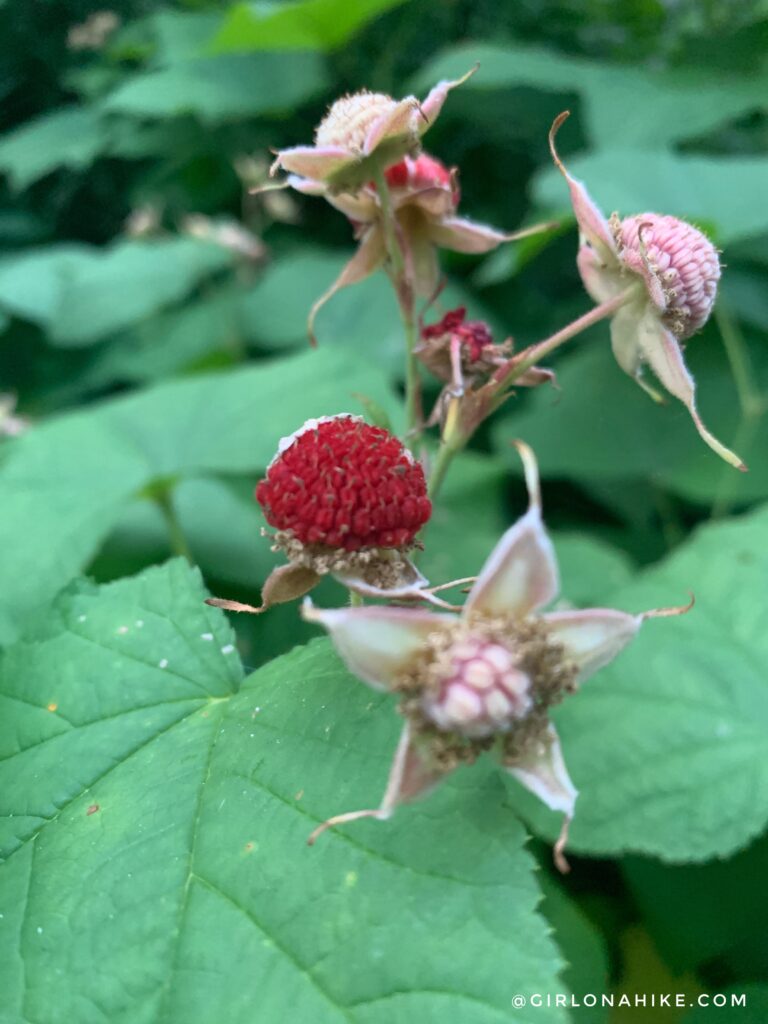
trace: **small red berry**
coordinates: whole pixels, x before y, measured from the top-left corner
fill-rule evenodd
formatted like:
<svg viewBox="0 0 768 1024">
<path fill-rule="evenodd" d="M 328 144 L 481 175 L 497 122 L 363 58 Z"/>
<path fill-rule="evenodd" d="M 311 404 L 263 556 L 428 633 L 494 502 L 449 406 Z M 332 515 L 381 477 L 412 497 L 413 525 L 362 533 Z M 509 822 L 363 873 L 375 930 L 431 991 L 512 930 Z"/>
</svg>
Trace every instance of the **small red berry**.
<svg viewBox="0 0 768 1024">
<path fill-rule="evenodd" d="M 355 551 L 365 548 L 407 548 L 431 515 L 431 503 L 428 497 L 423 469 L 398 439 L 384 429 L 367 424 L 360 418 L 346 414 L 307 422 L 301 429 L 281 443 L 279 451 L 256 490 L 255 495 L 270 525 L 281 531 L 291 531 L 294 538 L 303 544 Z"/>
<path fill-rule="evenodd" d="M 460 192 L 455 168 L 449 169 L 437 159 L 426 153 L 422 153 L 417 157 L 406 157 L 386 169 L 385 176 L 388 186 L 393 189 L 408 189 L 415 193 L 433 188 L 450 190 L 453 206 L 457 207 L 460 200 Z"/>
</svg>

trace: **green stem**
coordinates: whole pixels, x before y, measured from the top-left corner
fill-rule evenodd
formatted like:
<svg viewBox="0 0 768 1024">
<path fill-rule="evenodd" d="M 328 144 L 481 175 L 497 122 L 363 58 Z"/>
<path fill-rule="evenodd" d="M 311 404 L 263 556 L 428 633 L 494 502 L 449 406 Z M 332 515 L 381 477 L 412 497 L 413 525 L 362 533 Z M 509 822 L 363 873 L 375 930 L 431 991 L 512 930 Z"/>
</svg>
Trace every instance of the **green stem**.
<svg viewBox="0 0 768 1024">
<path fill-rule="evenodd" d="M 407 285 L 408 296 L 398 297 L 406 344 L 406 356 L 405 375 L 407 439 L 415 439 L 421 431 L 422 422 L 421 405 L 421 386 L 417 359 L 415 353 L 415 349 L 417 341 L 417 331 L 413 298 L 413 293 Z"/>
<path fill-rule="evenodd" d="M 374 173 L 374 179 L 381 209 L 387 252 L 390 260 L 393 275 L 398 281 L 404 277 L 405 267 L 405 261 L 402 249 L 397 234 L 395 215 L 390 194 L 383 167 L 378 167 Z"/>
<path fill-rule="evenodd" d="M 714 316 L 719 330 L 736 388 L 741 416 L 735 433 L 734 446 L 737 450 L 747 450 L 753 442 L 759 423 L 767 408 L 767 397 L 753 385 L 754 375 L 746 343 L 741 330 L 723 300 L 719 299 L 715 308 Z M 726 515 L 730 511 L 737 488 L 733 475 L 729 471 L 722 474 L 711 509 L 711 517 L 716 519 Z"/>
<path fill-rule="evenodd" d="M 363 606 L 364 602 L 362 596 L 355 591 L 351 590 L 349 592 L 349 603 L 350 607 L 358 607 Z"/>
<path fill-rule="evenodd" d="M 190 564 L 194 564 L 194 560 L 177 516 L 174 504 L 172 490 L 165 488 L 156 493 L 153 498 L 165 521 L 170 541 L 171 549 L 175 555 L 184 557 Z"/>
<path fill-rule="evenodd" d="M 395 291 L 404 331 L 406 351 L 405 380 L 406 392 L 406 437 L 412 440 L 421 430 L 420 380 L 415 352 L 417 340 L 417 330 L 413 289 L 406 272 L 406 261 L 397 232 L 396 218 L 383 168 L 378 167 L 374 175 L 380 205 L 387 252 L 390 264 L 390 277 Z"/>
<path fill-rule="evenodd" d="M 757 418 L 765 411 L 765 398 L 753 386 L 754 375 L 748 351 L 742 334 L 726 305 L 720 300 L 715 307 L 715 318 L 732 372 L 742 414 L 747 419 Z"/>
<path fill-rule="evenodd" d="M 511 368 L 509 374 L 500 380 L 500 392 L 507 386 L 513 383 L 540 360 L 580 333 L 597 323 L 613 315 L 635 295 L 634 289 L 630 289 L 600 304 L 548 338 L 530 347 L 525 358 Z M 499 399 L 503 401 L 501 394 Z"/>
<path fill-rule="evenodd" d="M 457 433 L 451 440 L 442 442 L 434 462 L 428 483 L 428 496 L 434 501 L 442 485 L 449 467 L 453 459 L 465 446 L 467 439 Z"/>
</svg>

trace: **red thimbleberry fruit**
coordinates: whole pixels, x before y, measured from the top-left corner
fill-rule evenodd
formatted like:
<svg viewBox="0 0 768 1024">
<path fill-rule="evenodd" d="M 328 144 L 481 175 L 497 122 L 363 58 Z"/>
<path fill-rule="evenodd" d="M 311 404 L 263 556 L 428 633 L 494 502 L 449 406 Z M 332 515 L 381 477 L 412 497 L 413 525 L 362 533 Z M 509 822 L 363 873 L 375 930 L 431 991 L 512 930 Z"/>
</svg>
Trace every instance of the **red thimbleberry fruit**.
<svg viewBox="0 0 768 1024">
<path fill-rule="evenodd" d="M 295 539 L 306 545 L 319 545 L 352 552 L 367 548 L 407 548 L 431 515 L 431 503 L 428 497 L 423 469 L 398 439 L 382 428 L 369 425 L 356 416 L 343 415 L 310 421 L 282 444 L 265 477 L 257 486 L 255 495 L 270 525 L 281 531 L 290 531 Z"/>
</svg>

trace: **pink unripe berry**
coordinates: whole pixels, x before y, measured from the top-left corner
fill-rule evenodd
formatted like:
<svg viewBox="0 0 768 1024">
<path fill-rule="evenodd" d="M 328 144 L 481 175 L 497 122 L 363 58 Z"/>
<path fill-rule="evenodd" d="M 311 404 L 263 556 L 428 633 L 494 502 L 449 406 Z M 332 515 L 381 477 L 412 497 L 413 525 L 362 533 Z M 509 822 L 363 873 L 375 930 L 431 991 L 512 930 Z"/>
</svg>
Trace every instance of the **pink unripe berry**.
<svg viewBox="0 0 768 1024">
<path fill-rule="evenodd" d="M 482 638 L 470 638 L 455 644 L 444 653 L 445 664 L 437 679 L 436 688 L 424 695 L 424 710 L 427 716 L 441 731 L 458 732 L 467 737 L 482 737 L 509 730 L 515 721 L 525 716 L 532 704 L 530 677 L 519 668 L 512 653 L 502 645 Z"/>
<path fill-rule="evenodd" d="M 664 317 L 670 330 L 681 340 L 688 338 L 703 326 L 709 318 L 715 301 L 720 272 L 720 265 L 717 251 L 707 237 L 695 227 L 678 218 L 651 213 L 647 213 L 624 218 L 621 222 L 617 240 L 619 244 L 622 260 L 628 268 L 648 278 L 650 270 L 655 280 L 651 286 L 652 298 L 665 304 Z M 653 287 L 660 284 L 663 295 L 653 295 Z"/>
</svg>

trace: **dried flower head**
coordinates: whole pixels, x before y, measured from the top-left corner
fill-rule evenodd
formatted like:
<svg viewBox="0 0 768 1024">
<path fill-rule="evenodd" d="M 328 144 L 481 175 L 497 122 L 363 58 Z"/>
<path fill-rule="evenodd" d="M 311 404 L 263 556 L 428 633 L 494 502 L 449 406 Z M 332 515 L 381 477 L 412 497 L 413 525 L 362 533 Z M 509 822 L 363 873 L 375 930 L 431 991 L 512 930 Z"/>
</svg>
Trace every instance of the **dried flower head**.
<svg viewBox="0 0 768 1024">
<path fill-rule="evenodd" d="M 554 148 L 556 132 L 567 117 L 567 111 L 556 119 L 549 134 L 552 157 L 567 181 L 580 236 L 577 264 L 586 289 L 597 302 L 604 302 L 626 293 L 627 299 L 611 319 L 612 347 L 619 365 L 656 399 L 659 394 L 643 380 L 644 369 L 648 365 L 667 390 L 686 405 L 703 440 L 722 458 L 740 470 L 747 469 L 739 457 L 717 440 L 703 423 L 696 407 L 694 381 L 685 364 L 681 344 L 706 323 L 714 304 L 720 269 L 717 251 L 701 231 L 678 218 L 651 213 L 630 216 L 622 220 L 616 213 L 607 221 L 589 195 L 584 185 L 569 174 Z"/>
<path fill-rule="evenodd" d="M 545 383 L 555 384 L 554 372 L 532 365 L 518 369 L 528 357 L 530 349 L 512 357 L 513 343 L 511 338 L 495 344 L 489 326 L 481 320 L 466 321 L 466 308 L 459 307 L 446 313 L 438 323 L 421 327 L 419 341 L 414 350 L 416 356 L 436 377 L 446 382 L 429 419 L 430 424 L 441 422 L 444 436 L 446 429 L 458 431 L 465 438 L 470 437 L 487 416 L 504 402 L 514 387 L 535 387 Z"/>
<path fill-rule="evenodd" d="M 476 69 L 472 69 L 459 80 L 439 82 L 422 102 L 412 95 L 398 101 L 385 94 L 363 91 L 343 97 L 334 102 L 316 129 L 313 146 L 300 146 L 279 151 L 273 166 L 273 173 L 279 168 L 316 182 L 322 182 L 330 193 L 356 192 L 379 172 L 408 154 L 415 155 L 419 152 L 421 137 L 437 118 L 450 90 L 464 82 Z"/>
<path fill-rule="evenodd" d="M 308 420 L 297 432 L 281 440 L 278 451 L 254 493 L 275 533 L 271 534 L 273 550 L 285 553 L 288 563 L 275 568 L 262 588 L 262 606 L 258 608 L 238 602 L 210 599 L 214 605 L 236 611 L 261 612 L 273 604 L 290 601 L 310 591 L 324 575 L 331 574 L 351 589 L 369 597 L 429 600 L 442 603 L 427 590 L 428 583 L 408 557 L 408 551 L 417 544 L 416 535 L 430 518 L 431 510 L 423 469 L 398 439 L 382 428 L 368 425 L 358 415 L 344 414 Z"/>
<path fill-rule="evenodd" d="M 495 345 L 489 326 L 482 320 L 467 321 L 465 306 L 447 312 L 439 322 L 421 327 L 420 339 L 415 351 L 419 358 L 438 379 L 448 382 L 456 380 L 456 365 L 458 361 L 463 381 L 491 372 L 506 361 L 512 349 L 511 338 Z"/>
<path fill-rule="evenodd" d="M 329 819 L 309 838 L 312 842 L 323 829 L 361 817 L 388 818 L 397 805 L 425 793 L 461 764 L 473 762 L 483 751 L 492 751 L 507 770 L 552 809 L 565 814 L 564 828 L 555 849 L 557 862 L 564 868 L 562 853 L 577 794 L 564 763 L 557 734 L 549 718 L 549 709 L 610 661 L 633 639 L 646 617 L 681 614 L 686 608 L 659 609 L 635 615 L 604 608 L 542 613 L 541 609 L 557 595 L 559 583 L 554 551 L 542 524 L 537 467 L 531 450 L 520 443 L 530 500 L 528 512 L 503 535 L 475 582 L 460 615 L 384 606 L 322 610 L 305 601 L 304 618 L 324 625 L 349 669 L 374 688 L 393 691 L 401 695 L 399 710 L 406 720 L 383 801 L 378 809 L 353 812 Z"/>
</svg>

